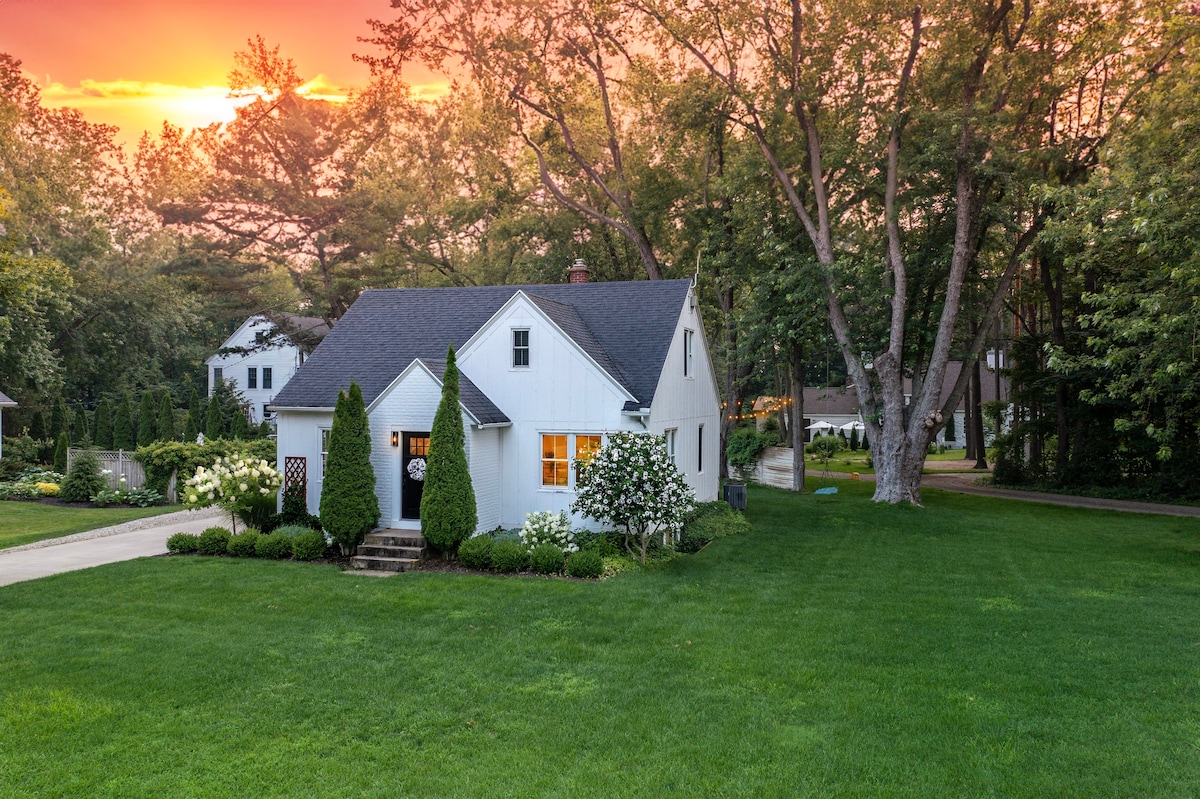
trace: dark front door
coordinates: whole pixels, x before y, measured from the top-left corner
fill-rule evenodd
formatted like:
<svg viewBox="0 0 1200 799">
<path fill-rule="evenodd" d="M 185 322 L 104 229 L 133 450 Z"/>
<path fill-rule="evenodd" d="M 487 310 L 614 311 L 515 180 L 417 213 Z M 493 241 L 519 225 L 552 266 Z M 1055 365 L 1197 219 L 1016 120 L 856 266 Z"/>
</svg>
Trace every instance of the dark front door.
<svg viewBox="0 0 1200 799">
<path fill-rule="evenodd" d="M 424 482 L 429 443 L 429 432 L 408 433 L 403 433 L 401 473 L 401 519 L 420 519 L 420 505 Z"/>
</svg>

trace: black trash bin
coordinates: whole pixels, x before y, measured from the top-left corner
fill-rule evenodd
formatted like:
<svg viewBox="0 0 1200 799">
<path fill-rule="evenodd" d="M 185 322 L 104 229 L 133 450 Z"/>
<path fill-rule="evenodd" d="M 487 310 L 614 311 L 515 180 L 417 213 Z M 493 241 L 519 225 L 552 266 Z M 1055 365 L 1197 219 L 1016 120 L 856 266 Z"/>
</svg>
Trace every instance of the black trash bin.
<svg viewBox="0 0 1200 799">
<path fill-rule="evenodd" d="M 723 498 L 734 510 L 745 510 L 747 505 L 746 488 L 745 484 L 739 483 L 726 483 L 723 487 Z"/>
</svg>

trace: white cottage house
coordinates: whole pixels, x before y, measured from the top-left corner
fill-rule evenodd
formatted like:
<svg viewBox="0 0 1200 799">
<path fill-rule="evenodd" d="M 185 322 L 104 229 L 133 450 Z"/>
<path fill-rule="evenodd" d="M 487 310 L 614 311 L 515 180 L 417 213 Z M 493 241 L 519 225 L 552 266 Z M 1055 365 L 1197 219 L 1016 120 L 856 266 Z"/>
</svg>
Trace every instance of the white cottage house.
<svg viewBox="0 0 1200 799">
<path fill-rule="evenodd" d="M 288 484 L 306 484 L 309 510 L 317 513 L 334 406 L 339 392 L 356 381 L 362 389 L 370 424 L 373 465 L 383 528 L 419 529 L 421 470 L 440 393 L 448 345 L 456 348 L 467 456 L 477 502 L 479 530 L 520 526 L 527 512 L 569 510 L 577 478 L 571 460 L 602 444 L 608 433 L 623 431 L 663 434 L 679 468 L 701 502 L 718 498 L 719 398 L 693 285 L 687 280 L 489 287 L 369 290 L 363 293 L 275 399 L 279 466 Z"/>
<path fill-rule="evenodd" d="M 234 388 L 246 402 L 247 421 L 253 425 L 270 416 L 268 407 L 282 387 L 289 381 L 306 357 L 330 328 L 323 319 L 279 313 L 273 320 L 263 315 L 249 317 L 223 344 L 217 353 L 207 359 L 209 396 L 214 392 L 218 380 L 223 380 Z"/>
</svg>

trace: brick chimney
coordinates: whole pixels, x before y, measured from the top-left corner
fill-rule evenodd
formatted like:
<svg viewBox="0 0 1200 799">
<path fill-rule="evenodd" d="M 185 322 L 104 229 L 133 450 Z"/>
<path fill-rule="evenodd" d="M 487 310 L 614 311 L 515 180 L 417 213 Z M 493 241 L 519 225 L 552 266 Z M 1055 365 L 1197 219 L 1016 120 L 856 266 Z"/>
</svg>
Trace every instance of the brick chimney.
<svg viewBox="0 0 1200 799">
<path fill-rule="evenodd" d="M 577 258 L 574 263 L 569 269 L 569 284 L 585 284 L 589 282 L 590 278 L 590 273 L 582 258 Z"/>
</svg>

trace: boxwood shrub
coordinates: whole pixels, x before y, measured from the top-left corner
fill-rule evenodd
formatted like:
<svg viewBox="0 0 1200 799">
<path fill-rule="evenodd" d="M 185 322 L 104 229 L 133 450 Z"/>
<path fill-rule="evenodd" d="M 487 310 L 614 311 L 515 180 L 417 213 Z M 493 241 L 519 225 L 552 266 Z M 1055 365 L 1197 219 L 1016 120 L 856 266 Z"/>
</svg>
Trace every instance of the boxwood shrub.
<svg viewBox="0 0 1200 799">
<path fill-rule="evenodd" d="M 241 533 L 232 536 L 227 545 L 227 553 L 232 556 L 245 558 L 254 557 L 256 553 L 256 542 L 260 535 L 257 530 L 249 529 Z"/>
<path fill-rule="evenodd" d="M 204 530 L 199 536 L 197 544 L 197 550 L 200 554 L 213 556 L 226 554 L 229 541 L 231 537 L 230 531 L 223 527 L 214 526 Z"/>
<path fill-rule="evenodd" d="M 581 550 L 568 556 L 565 563 L 566 571 L 569 576 L 579 578 L 596 579 L 603 575 L 603 560 L 601 554 L 595 550 Z"/>
<path fill-rule="evenodd" d="M 293 556 L 296 560 L 305 561 L 315 560 L 324 556 L 326 551 L 326 542 L 323 532 L 309 529 L 305 532 L 290 538 Z"/>
<path fill-rule="evenodd" d="M 199 535 L 183 532 L 179 532 L 170 536 L 167 540 L 166 545 L 170 553 L 175 555 L 194 553 L 198 551 Z"/>
<path fill-rule="evenodd" d="M 522 544 L 516 541 L 500 540 L 493 544 L 491 554 L 491 564 L 494 571 L 505 573 L 517 572 L 525 568 L 528 563 L 528 552 Z"/>
<path fill-rule="evenodd" d="M 533 570 L 541 574 L 556 574 L 562 572 L 564 561 L 564 553 L 559 547 L 549 542 L 544 542 L 536 545 L 530 550 L 530 563 Z"/>
<path fill-rule="evenodd" d="M 460 546 L 458 552 L 460 562 L 468 568 L 483 570 L 492 569 L 492 554 L 495 541 L 490 535 L 481 535 L 466 539 Z"/>
<path fill-rule="evenodd" d="M 257 539 L 255 545 L 256 555 L 261 558 L 274 559 L 282 559 L 292 556 L 293 538 L 289 536 L 280 534 L 278 531 L 267 535 L 260 535 Z"/>
</svg>

